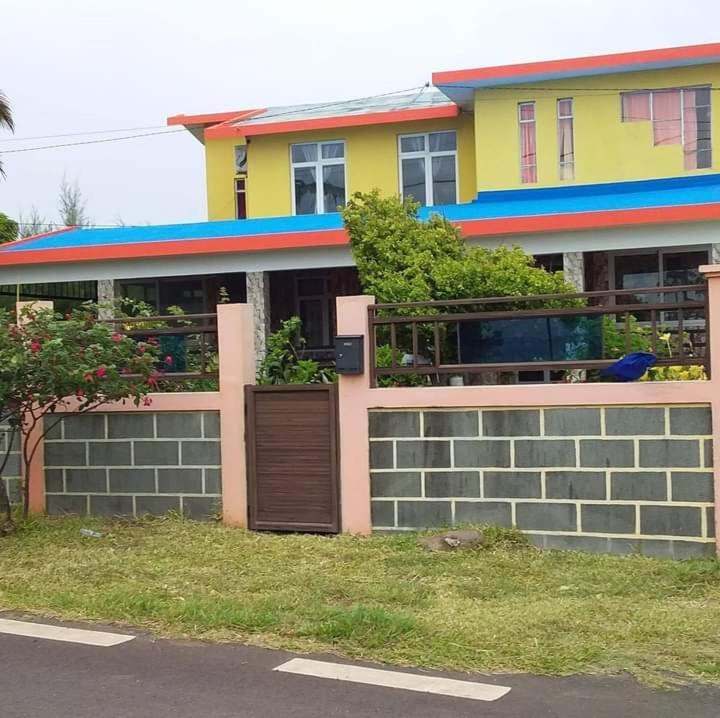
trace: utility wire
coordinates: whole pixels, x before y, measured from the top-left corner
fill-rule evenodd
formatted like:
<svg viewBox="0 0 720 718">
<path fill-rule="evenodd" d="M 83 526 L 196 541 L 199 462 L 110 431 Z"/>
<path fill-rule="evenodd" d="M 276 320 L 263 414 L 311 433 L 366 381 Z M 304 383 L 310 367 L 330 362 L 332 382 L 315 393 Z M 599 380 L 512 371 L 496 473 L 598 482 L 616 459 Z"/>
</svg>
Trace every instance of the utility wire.
<svg viewBox="0 0 720 718">
<path fill-rule="evenodd" d="M 168 127 L 165 125 L 151 126 L 100 130 L 95 130 L 47 135 L 26 137 L 16 137 L 0 139 L 0 143 L 18 142 L 60 138 L 104 134 L 110 134 L 122 132 L 133 132 L 151 130 L 158 130 Z"/>
</svg>

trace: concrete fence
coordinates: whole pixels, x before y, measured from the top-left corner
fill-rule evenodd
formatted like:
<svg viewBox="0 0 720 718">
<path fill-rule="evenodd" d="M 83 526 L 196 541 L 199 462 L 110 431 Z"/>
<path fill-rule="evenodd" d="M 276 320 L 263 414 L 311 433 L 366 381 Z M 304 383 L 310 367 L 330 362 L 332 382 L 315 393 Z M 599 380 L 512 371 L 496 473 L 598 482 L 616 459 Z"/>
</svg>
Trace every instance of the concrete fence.
<svg viewBox="0 0 720 718">
<path fill-rule="evenodd" d="M 587 384 L 371 388 L 367 353 L 364 374 L 341 376 L 338 387 L 341 527 L 345 532 L 398 531 L 471 523 L 517 526 L 539 546 L 678 557 L 712 554 L 718 546 L 720 471 L 712 459 L 720 431 L 720 266 L 703 268 L 709 284 L 711 378 L 707 381 Z M 151 406 L 112 405 L 84 417 L 67 416 L 44 442 L 44 450 L 31 471 L 31 508 L 36 511 L 137 515 L 174 510 L 195 518 L 213 515 L 220 506 L 225 523 L 247 526 L 247 486 L 244 387 L 255 382 L 255 330 L 251 305 L 218 306 L 219 392 L 155 394 Z M 368 310 L 372 297 L 338 297 L 337 318 L 339 335 L 362 335 L 369 346 Z M 18 491 L 14 453 L 4 476 L 12 491 Z"/>
</svg>

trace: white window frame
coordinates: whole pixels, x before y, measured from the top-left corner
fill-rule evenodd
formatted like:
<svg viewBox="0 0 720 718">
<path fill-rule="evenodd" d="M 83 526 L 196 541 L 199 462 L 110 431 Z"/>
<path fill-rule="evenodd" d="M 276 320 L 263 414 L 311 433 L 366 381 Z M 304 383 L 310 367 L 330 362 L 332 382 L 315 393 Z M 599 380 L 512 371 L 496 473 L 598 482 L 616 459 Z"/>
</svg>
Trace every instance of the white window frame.
<svg viewBox="0 0 720 718">
<path fill-rule="evenodd" d="M 348 190 L 346 156 L 347 148 L 345 140 L 338 139 L 314 142 L 305 142 L 293 143 L 289 145 L 289 158 L 291 169 L 291 183 L 292 211 L 293 215 L 297 215 L 297 211 L 295 187 L 295 168 L 311 167 L 315 169 L 316 193 L 316 214 L 336 213 L 338 208 L 326 209 L 325 204 L 322 167 L 343 165 L 343 169 L 345 189 L 344 205 L 347 201 Z M 317 159 L 309 162 L 294 162 L 292 154 L 293 146 L 309 146 L 314 144 L 317 148 Z M 322 159 L 322 146 L 333 144 L 343 144 L 343 158 Z"/>
<path fill-rule="evenodd" d="M 438 130 L 432 132 L 403 134 L 398 136 L 398 159 L 399 195 L 404 198 L 403 188 L 404 184 L 403 177 L 403 159 L 424 159 L 425 165 L 425 182 L 426 206 L 435 206 L 432 176 L 432 157 L 454 156 L 455 182 L 456 187 L 455 196 L 455 204 L 459 204 L 459 181 L 458 144 L 458 135 L 456 129 Z M 455 134 L 455 150 L 430 151 L 429 135 L 451 132 Z M 423 137 L 426 149 L 421 151 L 406 152 L 402 151 L 402 140 L 415 137 Z"/>
<path fill-rule="evenodd" d="M 559 178 L 561 182 L 575 182 L 576 172 L 575 150 L 576 151 L 574 124 L 574 99 L 570 97 L 557 98 L 556 104 L 557 126 L 559 132 L 560 120 L 571 120 L 571 131 L 573 154 L 573 158 L 572 162 L 563 162 L 561 158 L 560 148 L 558 144 Z M 562 115 L 560 112 L 560 106 L 562 102 L 571 102 L 571 113 L 568 115 Z M 568 179 L 562 179 L 562 171 L 563 167 L 572 167 L 572 178 Z"/>
<path fill-rule="evenodd" d="M 538 184 L 538 163 L 537 165 L 538 149 L 537 120 L 537 106 L 535 100 L 524 101 L 518 102 L 517 107 L 518 130 L 520 183 L 521 185 L 534 184 Z M 535 126 L 535 142 L 536 148 L 534 165 L 523 165 L 522 124 L 532 124 Z M 532 182 L 523 182 L 523 170 L 527 167 L 534 167 L 535 171 L 535 180 Z M 522 119 L 521 108 L 526 105 L 533 105 L 533 120 Z"/>
</svg>

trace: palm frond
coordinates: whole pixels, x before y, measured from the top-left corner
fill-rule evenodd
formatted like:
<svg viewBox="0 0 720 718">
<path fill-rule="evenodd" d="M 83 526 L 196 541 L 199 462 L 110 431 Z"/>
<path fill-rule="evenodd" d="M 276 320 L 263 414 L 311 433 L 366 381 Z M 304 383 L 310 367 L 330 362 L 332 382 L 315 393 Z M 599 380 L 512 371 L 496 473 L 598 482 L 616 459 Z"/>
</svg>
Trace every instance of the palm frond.
<svg viewBox="0 0 720 718">
<path fill-rule="evenodd" d="M 14 132 L 14 123 L 9 102 L 5 94 L 0 90 L 0 126 L 7 128 L 12 132 Z"/>
</svg>

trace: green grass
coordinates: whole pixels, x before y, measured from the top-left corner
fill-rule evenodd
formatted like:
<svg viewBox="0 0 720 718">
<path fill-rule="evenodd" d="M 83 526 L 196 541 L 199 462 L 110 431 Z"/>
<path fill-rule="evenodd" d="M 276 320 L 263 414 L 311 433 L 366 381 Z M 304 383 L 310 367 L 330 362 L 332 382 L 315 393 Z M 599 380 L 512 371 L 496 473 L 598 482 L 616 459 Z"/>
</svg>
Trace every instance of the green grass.
<svg viewBox="0 0 720 718">
<path fill-rule="evenodd" d="M 56 617 L 133 624 L 167 636 L 236 641 L 307 651 L 321 650 L 371 660 L 457 670 L 551 674 L 628 671 L 648 681 L 699 680 L 720 683 L 720 563 L 711 559 L 677 562 L 632 556 L 616 557 L 533 550 L 505 531 L 489 531 L 487 548 L 456 553 L 427 553 L 415 546 L 415 536 L 333 537 L 260 534 L 177 518 L 110 523 L 91 519 L 46 519 L 25 523 L 17 535 L 0 539 L 0 609 L 32 612 Z M 94 528 L 104 534 L 98 539 L 81 537 L 80 527 Z"/>
</svg>

